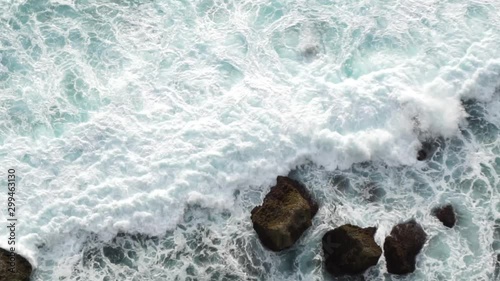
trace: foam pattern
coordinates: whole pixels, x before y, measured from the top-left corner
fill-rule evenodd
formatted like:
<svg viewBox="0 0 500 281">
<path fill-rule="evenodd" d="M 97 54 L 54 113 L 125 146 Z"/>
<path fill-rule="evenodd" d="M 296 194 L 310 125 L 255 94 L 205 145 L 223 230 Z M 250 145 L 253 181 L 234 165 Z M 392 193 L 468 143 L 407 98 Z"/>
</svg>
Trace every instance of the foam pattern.
<svg viewBox="0 0 500 281">
<path fill-rule="evenodd" d="M 401 280 L 493 280 L 500 247 L 500 145 L 498 140 L 500 121 L 500 2 L 483 0 L 384 0 L 241 1 L 221 0 L 186 1 L 126 0 L 27 0 L 0 4 L 0 159 L 5 169 L 16 168 L 18 179 L 19 250 L 37 266 L 36 280 L 328 280 L 321 265 L 320 237 L 330 228 L 345 223 L 379 227 L 376 238 L 380 246 L 394 224 L 413 216 L 423 225 L 430 238 L 418 259 L 417 271 Z M 257 240 L 248 217 L 251 209 L 261 201 L 277 176 L 289 174 L 308 186 L 321 205 L 312 227 L 292 250 L 278 254 L 267 252 Z M 455 229 L 447 230 L 429 213 L 432 207 L 449 201 L 455 205 L 460 219 Z M 418 162 L 415 154 L 427 140 L 434 140 L 439 147 L 430 161 Z M 384 258 L 365 274 L 368 280 L 396 280 L 386 271 Z M 6 176 L 1 176 L 0 185 L 6 186 Z M 0 227 L 1 238 L 8 231 Z"/>
</svg>

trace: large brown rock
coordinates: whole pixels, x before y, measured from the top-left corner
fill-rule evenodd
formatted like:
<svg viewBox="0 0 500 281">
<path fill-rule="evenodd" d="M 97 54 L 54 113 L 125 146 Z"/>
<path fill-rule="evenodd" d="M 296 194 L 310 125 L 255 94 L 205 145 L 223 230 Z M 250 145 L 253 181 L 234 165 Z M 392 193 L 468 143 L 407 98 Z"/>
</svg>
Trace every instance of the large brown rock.
<svg viewBox="0 0 500 281">
<path fill-rule="evenodd" d="M 433 215 L 437 217 L 446 227 L 451 228 L 455 225 L 456 219 L 454 210 L 452 205 L 449 204 L 444 206 L 436 208 L 432 210 Z"/>
<path fill-rule="evenodd" d="M 0 281 L 29 281 L 32 271 L 32 267 L 30 263 L 23 257 L 19 255 L 6 250 L 0 247 Z"/>
<path fill-rule="evenodd" d="M 411 220 L 394 226 L 391 232 L 390 236 L 386 237 L 384 245 L 384 255 L 386 259 L 388 273 L 399 274 L 405 274 L 413 272 L 415 270 L 416 258 L 425 243 L 427 235 L 419 224 L 415 220 Z"/>
<path fill-rule="evenodd" d="M 376 231 L 376 227 L 361 228 L 357 226 L 346 224 L 329 231 L 322 237 L 322 244 L 325 261 L 325 267 L 328 272 L 334 276 L 347 275 L 353 275 L 362 273 L 370 267 L 376 265 L 382 253 L 381 249 L 375 242 L 373 237 Z"/>
<path fill-rule="evenodd" d="M 312 224 L 311 220 L 317 212 L 318 206 L 313 200 L 304 187 L 297 182 L 287 177 L 278 176 L 276 186 L 272 187 L 270 191 L 266 196 L 262 205 L 254 208 L 251 213 L 251 219 L 253 223 L 253 227 L 257 233 L 259 238 L 264 246 L 274 251 L 279 251 L 291 247 L 300 237 L 307 228 Z"/>
</svg>

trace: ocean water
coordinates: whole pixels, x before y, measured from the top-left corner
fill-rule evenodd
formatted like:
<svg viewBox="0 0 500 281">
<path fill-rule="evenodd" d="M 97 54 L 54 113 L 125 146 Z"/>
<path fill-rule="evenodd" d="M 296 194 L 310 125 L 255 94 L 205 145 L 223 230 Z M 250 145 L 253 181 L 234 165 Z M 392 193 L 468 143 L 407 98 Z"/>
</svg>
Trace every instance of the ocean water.
<svg viewBox="0 0 500 281">
<path fill-rule="evenodd" d="M 414 217 L 429 234 L 414 273 L 400 278 L 387 273 L 384 257 L 363 275 L 366 280 L 500 280 L 500 138 L 500 1 L 494 0 L 328 0 L 252 1 L 212 0 L 196 1 L 174 0 L 0 0 L 0 186 L 7 187 L 7 168 L 17 169 L 17 252 L 26 256 L 36 267 L 32 280 L 103 280 L 202 280 L 335 280 L 323 271 L 320 238 L 328 230 L 345 223 L 379 227 L 375 237 L 380 246 L 394 224 Z M 250 210 L 261 202 L 278 175 L 288 175 L 303 182 L 321 205 L 312 226 L 292 249 L 277 254 L 264 250 L 255 235 L 250 220 Z M 458 225 L 449 230 L 430 214 L 432 207 L 452 202 L 458 215 Z M 425 141 L 430 141 L 436 150 L 430 160 L 418 162 L 415 155 Z M 0 221 L 7 221 L 6 208 L 1 207 Z M 2 206 L 7 203 L 6 187 L 0 196 Z M 0 226 L 0 237 L 7 237 L 7 229 Z M 0 246 L 5 247 L 8 240 L 0 239 Z"/>
</svg>

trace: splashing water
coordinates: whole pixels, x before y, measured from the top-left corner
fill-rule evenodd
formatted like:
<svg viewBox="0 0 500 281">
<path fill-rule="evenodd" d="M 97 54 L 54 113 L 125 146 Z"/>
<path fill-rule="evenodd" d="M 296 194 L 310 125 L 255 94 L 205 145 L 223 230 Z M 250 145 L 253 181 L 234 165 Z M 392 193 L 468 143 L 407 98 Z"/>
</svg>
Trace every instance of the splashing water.
<svg viewBox="0 0 500 281">
<path fill-rule="evenodd" d="M 327 230 L 345 223 L 379 227 L 375 239 L 380 246 L 394 224 L 415 216 L 430 237 L 417 261 L 417 271 L 397 280 L 499 280 L 495 267 L 500 250 L 500 113 L 500 2 L 483 0 L 287 1 L 249 1 L 211 0 L 200 1 L 84 0 L 28 0 L 21 2 L 0 1 L 0 158 L 4 170 L 16 168 L 18 180 L 19 253 L 27 255 L 37 267 L 33 280 L 330 280 L 322 268 L 321 237 Z M 304 183 L 322 205 L 310 228 L 291 250 L 276 254 L 263 249 L 255 235 L 249 218 L 250 210 L 261 201 L 277 176 L 289 174 Z M 458 225 L 448 230 L 429 213 L 434 206 L 451 201 L 458 213 Z M 415 157 L 422 141 L 434 139 L 439 147 L 430 161 L 418 162 Z M 366 280 L 396 280 L 386 270 L 384 257 L 365 274 Z M 0 228 L 0 237 L 6 237 L 7 229 Z M 2 186 L 6 186 L 6 176 L 1 177 Z"/>
</svg>

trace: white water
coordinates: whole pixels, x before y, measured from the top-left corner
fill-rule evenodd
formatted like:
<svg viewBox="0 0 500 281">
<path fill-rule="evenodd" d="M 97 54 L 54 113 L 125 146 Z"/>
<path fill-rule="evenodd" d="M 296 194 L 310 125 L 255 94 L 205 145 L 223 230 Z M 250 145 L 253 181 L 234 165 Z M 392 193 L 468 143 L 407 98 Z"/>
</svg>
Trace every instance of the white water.
<svg viewBox="0 0 500 281">
<path fill-rule="evenodd" d="M 395 223 L 415 216 L 430 236 L 415 272 L 404 280 L 493 280 L 496 257 L 500 250 L 494 228 L 500 219 L 499 179 L 500 149 L 498 138 L 500 98 L 495 89 L 500 82 L 500 2 L 496 1 L 137 1 L 53 1 L 33 0 L 20 3 L 0 2 L 0 158 L 4 175 L 8 168 L 16 168 L 18 179 L 18 243 L 37 267 L 34 280 L 211 280 L 328 280 L 321 267 L 320 237 L 329 229 L 344 223 L 379 227 L 376 238 L 379 245 Z M 262 250 L 249 223 L 249 211 L 260 202 L 277 175 L 283 175 L 310 161 L 314 163 L 296 171 L 293 175 L 308 185 L 322 206 L 311 228 L 293 250 L 278 255 Z M 131 266 L 104 260 L 97 266 L 89 266 L 81 252 L 110 241 L 119 232 L 159 235 L 161 242 L 145 240 L 148 247 L 139 246 L 140 239 L 122 238 L 134 244 Z M 446 201 L 454 203 L 460 216 L 458 225 L 450 231 L 429 214 L 431 208 Z M 431 162 L 417 162 L 415 158 L 421 139 L 445 137 L 444 145 Z M 390 279 L 382 257 L 379 265 L 366 273 L 368 280 Z M 372 182 L 386 193 L 377 200 L 366 200 L 366 185 Z M 468 120 L 460 99 L 477 98 L 472 116 L 479 116 Z M 333 188 L 330 179 L 341 174 L 349 179 L 349 185 Z M 202 251 L 208 251 L 209 260 L 197 261 Z M 0 238 L 7 234 L 5 227 L 0 229 Z M 208 233 L 201 234 L 198 225 L 202 225 Z M 0 221 L 5 221 L 6 212 L 1 212 Z"/>
</svg>

